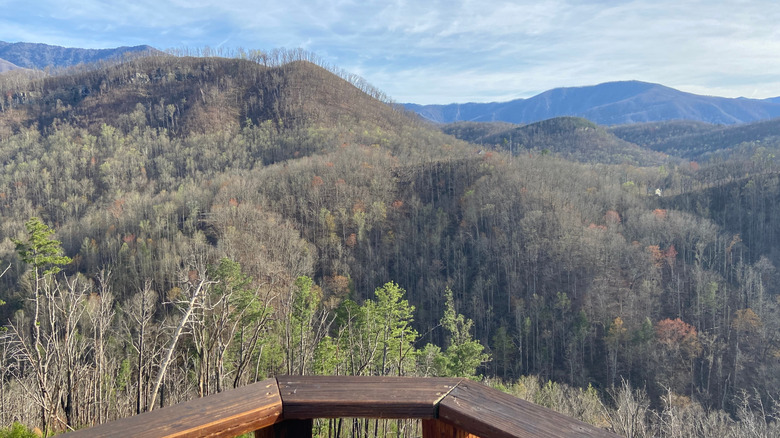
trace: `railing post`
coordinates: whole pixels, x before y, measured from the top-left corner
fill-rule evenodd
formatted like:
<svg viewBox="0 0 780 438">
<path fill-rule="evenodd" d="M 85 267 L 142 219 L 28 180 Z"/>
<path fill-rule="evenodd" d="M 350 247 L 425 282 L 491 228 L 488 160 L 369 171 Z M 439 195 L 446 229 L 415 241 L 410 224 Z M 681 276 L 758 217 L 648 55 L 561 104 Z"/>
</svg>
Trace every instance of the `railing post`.
<svg viewBox="0 0 780 438">
<path fill-rule="evenodd" d="M 255 438 L 312 438 L 313 419 L 303 419 L 301 420 L 285 420 L 268 427 L 255 431 Z"/>
<path fill-rule="evenodd" d="M 480 438 L 475 435 L 470 434 L 452 425 L 436 419 L 424 419 L 422 422 L 422 438 Z"/>
</svg>

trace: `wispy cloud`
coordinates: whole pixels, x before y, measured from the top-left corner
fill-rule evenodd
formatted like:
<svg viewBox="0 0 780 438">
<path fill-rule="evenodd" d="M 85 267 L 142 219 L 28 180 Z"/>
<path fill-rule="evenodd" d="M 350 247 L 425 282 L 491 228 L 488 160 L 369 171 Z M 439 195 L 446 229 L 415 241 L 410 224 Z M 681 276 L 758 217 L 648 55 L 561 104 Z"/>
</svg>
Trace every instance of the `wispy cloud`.
<svg viewBox="0 0 780 438">
<path fill-rule="evenodd" d="M 714 95 L 766 97 L 780 95 L 776 78 L 780 75 L 780 5 L 773 0 L 742 1 L 738 0 L 636 0 L 632 1 L 592 0 L 434 0 L 423 2 L 411 0 L 293 0 L 283 1 L 213 0 L 163 1 L 43 0 L 32 6 L 20 0 L 0 0 L 0 40 L 37 42 L 91 48 L 148 43 L 159 48 L 236 47 L 266 49 L 278 47 L 302 47 L 315 52 L 334 65 L 359 74 L 397 100 L 430 103 L 498 100 L 528 96 L 553 87 L 593 84 L 613 80 L 635 79 L 658 82 L 690 91 Z"/>
</svg>

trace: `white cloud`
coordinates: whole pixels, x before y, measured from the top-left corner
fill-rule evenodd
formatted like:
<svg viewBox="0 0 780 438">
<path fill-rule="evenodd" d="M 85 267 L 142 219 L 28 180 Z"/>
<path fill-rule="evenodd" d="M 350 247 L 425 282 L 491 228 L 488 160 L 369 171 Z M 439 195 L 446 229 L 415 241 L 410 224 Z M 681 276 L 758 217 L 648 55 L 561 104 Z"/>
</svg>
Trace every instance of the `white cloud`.
<svg viewBox="0 0 780 438">
<path fill-rule="evenodd" d="M 250 1 L 246 0 L 187 0 L 158 1 L 44 0 L 32 7 L 20 0 L 0 0 L 0 40 L 41 42 L 80 47 L 108 47 L 148 43 L 159 48 L 219 46 L 266 49 L 302 47 L 315 52 L 334 65 L 359 74 L 398 100 L 431 103 L 496 100 L 529 95 L 553 87 L 593 84 L 612 80 L 639 79 L 709 94 L 768 96 L 780 95 L 775 77 L 780 77 L 780 4 L 772 0 L 741 1 L 737 0 L 638 0 L 617 2 L 610 0 L 481 0 L 329 0 Z"/>
</svg>

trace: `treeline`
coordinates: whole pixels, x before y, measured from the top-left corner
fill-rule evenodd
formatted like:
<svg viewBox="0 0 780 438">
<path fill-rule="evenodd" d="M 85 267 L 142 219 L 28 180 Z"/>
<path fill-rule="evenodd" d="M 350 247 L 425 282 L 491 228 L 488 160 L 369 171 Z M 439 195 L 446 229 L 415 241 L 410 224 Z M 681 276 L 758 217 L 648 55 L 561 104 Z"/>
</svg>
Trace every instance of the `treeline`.
<svg viewBox="0 0 780 438">
<path fill-rule="evenodd" d="M 508 383 L 529 376 L 599 393 L 601 416 L 573 415 L 632 436 L 639 433 L 620 429 L 620 392 L 642 400 L 632 431 L 669 436 L 683 434 L 667 425 L 715 421 L 738 436 L 743 424 L 760 425 L 770 432 L 780 383 L 780 312 L 775 202 L 779 191 L 772 147 L 713 161 L 648 167 L 576 163 L 531 151 L 512 156 L 478 148 L 429 128 L 310 63 L 299 61 L 271 68 L 251 61 L 160 57 L 54 79 L 27 102 L 16 91 L 0 118 L 0 154 L 5 165 L 0 177 L 0 256 L 9 268 L 0 279 L 0 319 L 8 327 L 0 343 L 2 424 L 17 420 L 58 430 L 92 424 L 223 390 L 278 373 L 426 375 L 480 375 Z M 55 239 L 69 263 L 37 259 L 26 249 Z"/>
</svg>

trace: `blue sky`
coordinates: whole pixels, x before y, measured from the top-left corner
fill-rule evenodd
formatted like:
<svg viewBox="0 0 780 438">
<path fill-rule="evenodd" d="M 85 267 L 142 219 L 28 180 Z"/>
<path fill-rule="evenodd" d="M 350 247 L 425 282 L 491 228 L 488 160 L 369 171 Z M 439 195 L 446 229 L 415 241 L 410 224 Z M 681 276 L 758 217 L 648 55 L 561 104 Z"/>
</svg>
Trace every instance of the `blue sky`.
<svg viewBox="0 0 780 438">
<path fill-rule="evenodd" d="M 163 50 L 204 48 L 247 49 L 302 48 L 315 53 L 326 62 L 362 77 L 398 102 L 433 103 L 502 101 L 531 96 L 555 87 L 591 85 L 608 81 L 633 79 L 659 83 L 693 93 L 733 97 L 739 96 L 761 98 L 780 96 L 780 2 L 773 0 L 682 0 L 594 1 L 557 0 L 511 1 L 489 0 L 283 0 L 271 1 L 217 0 L 31 0 L 0 0 L 0 40 L 8 42 L 37 42 L 68 47 L 101 48 L 147 44 Z"/>
</svg>

